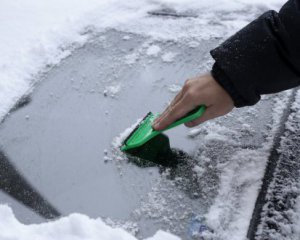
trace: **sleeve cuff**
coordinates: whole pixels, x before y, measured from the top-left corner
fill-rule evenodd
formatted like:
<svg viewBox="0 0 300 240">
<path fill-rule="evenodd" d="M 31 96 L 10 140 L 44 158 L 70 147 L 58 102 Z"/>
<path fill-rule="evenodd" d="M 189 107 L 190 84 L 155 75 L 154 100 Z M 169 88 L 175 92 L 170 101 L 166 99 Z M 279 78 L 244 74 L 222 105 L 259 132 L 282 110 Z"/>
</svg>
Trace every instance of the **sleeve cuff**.
<svg viewBox="0 0 300 240">
<path fill-rule="evenodd" d="M 227 75 L 226 74 L 217 64 L 215 62 L 212 68 L 211 73 L 213 77 L 224 89 L 231 97 L 234 103 L 235 107 L 239 108 L 242 107 L 250 105 L 253 105 L 248 103 L 247 102 L 240 94 L 239 94 Z"/>
</svg>

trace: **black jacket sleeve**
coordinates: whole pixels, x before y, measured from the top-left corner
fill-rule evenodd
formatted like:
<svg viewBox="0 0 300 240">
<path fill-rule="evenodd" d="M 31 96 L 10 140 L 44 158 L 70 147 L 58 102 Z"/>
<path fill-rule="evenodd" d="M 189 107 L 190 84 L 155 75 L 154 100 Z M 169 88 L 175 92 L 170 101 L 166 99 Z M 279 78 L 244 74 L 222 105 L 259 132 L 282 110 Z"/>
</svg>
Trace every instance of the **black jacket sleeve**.
<svg viewBox="0 0 300 240">
<path fill-rule="evenodd" d="M 261 94 L 266 94 L 273 93 L 292 88 L 300 85 L 300 0 L 289 0 L 278 13 L 274 11 L 268 11 L 245 27 L 227 40 L 218 47 L 210 52 L 215 61 L 212 71 L 212 75 L 219 83 L 231 96 L 234 101 L 236 107 L 253 105 L 259 101 Z"/>
</svg>

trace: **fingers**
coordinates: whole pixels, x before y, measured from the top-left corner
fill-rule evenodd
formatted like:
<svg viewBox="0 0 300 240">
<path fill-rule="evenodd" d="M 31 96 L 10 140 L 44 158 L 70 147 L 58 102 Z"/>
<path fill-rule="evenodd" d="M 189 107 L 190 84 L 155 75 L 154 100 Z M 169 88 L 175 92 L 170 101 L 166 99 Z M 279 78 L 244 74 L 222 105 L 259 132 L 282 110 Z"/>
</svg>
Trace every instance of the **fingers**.
<svg viewBox="0 0 300 240">
<path fill-rule="evenodd" d="M 153 126 L 155 130 L 159 131 L 164 129 L 170 125 L 172 123 L 182 117 L 188 112 L 193 109 L 186 104 L 186 102 L 183 97 L 181 100 L 176 103 L 172 108 L 172 106 L 155 122 Z"/>
<path fill-rule="evenodd" d="M 153 125 L 154 126 L 156 124 L 168 114 L 173 107 L 182 99 L 183 95 L 183 91 L 181 90 L 175 97 L 169 105 L 159 117 L 154 120 Z"/>
<path fill-rule="evenodd" d="M 180 101 L 183 96 L 183 91 L 181 90 L 175 97 L 172 101 L 170 105 L 170 106 L 174 106 L 178 101 Z"/>
<path fill-rule="evenodd" d="M 190 122 L 185 124 L 188 127 L 193 127 L 206 121 L 226 114 L 232 110 L 234 106 L 233 101 L 230 96 L 218 83 L 210 74 L 205 74 L 205 75 L 195 78 L 186 81 L 182 89 L 163 113 L 154 121 L 153 126 L 154 130 L 162 130 L 169 126 L 173 122 L 177 120 L 193 109 L 197 106 L 201 105 L 205 105 L 207 108 L 203 115 L 199 118 Z"/>
</svg>

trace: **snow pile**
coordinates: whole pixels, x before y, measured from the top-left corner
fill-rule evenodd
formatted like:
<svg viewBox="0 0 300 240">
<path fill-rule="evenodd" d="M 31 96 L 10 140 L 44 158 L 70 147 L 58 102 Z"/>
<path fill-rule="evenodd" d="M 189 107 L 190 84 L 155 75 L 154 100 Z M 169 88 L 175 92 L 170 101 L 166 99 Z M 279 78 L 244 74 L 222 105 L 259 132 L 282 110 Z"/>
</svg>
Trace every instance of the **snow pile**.
<svg viewBox="0 0 300 240">
<path fill-rule="evenodd" d="M 40 239 L 47 240 L 55 240 L 59 239 L 70 240 L 82 240 L 86 239 L 91 240 L 109 240 L 113 239 L 124 240 L 138 240 L 121 228 L 112 228 L 105 224 L 100 218 L 96 219 L 92 219 L 82 214 L 72 214 L 68 217 L 64 217 L 56 221 L 39 224 L 25 225 L 19 222 L 15 217 L 10 207 L 4 205 L 0 205 L 0 213 L 1 217 L 0 224 L 0 239 L 3 240 L 15 239 L 30 240 L 36 240 Z M 162 231 L 158 231 L 153 237 L 147 238 L 147 240 L 179 240 L 179 238 Z"/>
</svg>

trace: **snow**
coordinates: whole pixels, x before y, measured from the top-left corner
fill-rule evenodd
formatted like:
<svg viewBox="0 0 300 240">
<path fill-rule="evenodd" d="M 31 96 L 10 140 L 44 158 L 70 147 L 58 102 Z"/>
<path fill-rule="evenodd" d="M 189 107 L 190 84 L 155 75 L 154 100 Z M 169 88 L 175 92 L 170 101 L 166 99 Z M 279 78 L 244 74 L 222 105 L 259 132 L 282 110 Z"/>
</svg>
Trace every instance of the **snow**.
<svg viewBox="0 0 300 240">
<path fill-rule="evenodd" d="M 295 236 L 300 236 L 300 197 L 299 195 L 296 202 L 295 209 L 296 215 L 294 216 L 293 223 L 295 231 Z"/>
<path fill-rule="evenodd" d="M 93 34 L 102 32 L 109 28 L 114 28 L 125 32 L 141 34 L 156 40 L 167 41 L 187 41 L 192 48 L 198 48 L 200 39 L 209 39 L 213 37 L 226 38 L 267 9 L 277 9 L 286 1 L 280 0 L 253 1 L 239 0 L 230 1 L 226 0 L 203 1 L 191 0 L 130 0 L 121 2 L 114 0 L 89 0 L 85 1 L 69 0 L 37 1 L 39 0 L 17 1 L 2 0 L 0 4 L 0 32 L 1 36 L 0 47 L 0 119 L 1 121 L 20 98 L 32 91 L 39 80 L 40 76 L 68 56 L 77 48 L 89 41 Z M 280 99 L 273 113 L 274 122 L 265 145 L 258 151 L 246 149 L 238 151 L 227 164 L 217 166 L 221 173 L 221 184 L 214 202 L 206 215 L 207 223 L 216 233 L 212 236 L 222 239 L 243 239 L 250 219 L 269 149 L 285 102 Z M 25 225 L 17 220 L 8 206 L 0 204 L 0 239 L 34 239 L 137 239 L 121 229 L 114 229 L 105 224 L 101 219 L 92 219 L 82 214 L 73 214 L 55 221 L 41 224 Z M 206 124 L 208 130 L 204 141 L 218 141 L 234 143 L 237 134 L 233 131 L 215 123 Z M 164 8 L 170 8 L 180 13 L 190 12 L 201 17 L 176 19 L 168 18 L 163 21 L 156 17 L 149 17 L 148 12 Z M 156 45 L 151 45 L 146 50 L 146 55 L 155 57 L 160 54 L 163 61 L 169 63 L 176 61 L 177 54 L 163 49 Z M 164 217 L 162 207 L 167 198 L 160 196 L 141 209 L 157 207 L 157 216 Z M 180 238 L 159 230 L 156 235 L 147 240 L 176 240 Z M 137 123 L 125 131 L 113 141 L 112 146 L 117 148 Z M 295 217 L 295 231 L 300 233 L 300 202 L 299 197 L 296 208 L 299 215 Z M 121 85 L 110 86 L 104 93 L 113 96 L 122 90 Z M 125 56 L 125 62 L 132 64 L 137 61 L 140 53 L 133 53 Z M 195 138 L 201 133 L 202 129 L 195 129 L 189 133 L 190 138 Z M 193 169 L 200 179 L 204 173 L 204 169 L 198 166 Z M 123 41 L 130 41 L 131 37 L 126 34 Z M 244 131 L 251 131 L 248 125 L 243 125 Z M 177 91 L 177 88 L 170 88 L 170 91 Z M 181 217 L 174 212 L 174 218 Z M 210 161 L 208 156 L 205 161 Z M 159 195 L 160 191 L 154 190 Z M 233 195 L 228 193 L 238 193 Z"/>
<path fill-rule="evenodd" d="M 121 89 L 121 85 L 119 84 L 115 85 L 107 86 L 103 92 L 104 96 L 107 96 L 114 97 L 119 93 Z"/>
<path fill-rule="evenodd" d="M 163 62 L 169 63 L 173 62 L 175 58 L 177 55 L 177 53 L 169 52 L 165 53 L 163 56 L 162 54 L 162 58 Z"/>
<path fill-rule="evenodd" d="M 261 9 L 273 8 L 277 9 L 284 2 L 279 0 L 269 0 L 262 3 L 256 0 L 249 3 L 245 0 L 241 1 L 235 1 L 217 0 L 213 1 L 177 0 L 145 0 L 141 1 L 131 0 L 124 2 L 113 0 L 105 0 L 101 1 L 93 0 L 84 1 L 76 0 L 53 1 L 41 2 L 37 0 L 23 1 L 13 1 L 5 0 L 1 2 L 0 19 L 1 23 L 0 30 L 1 35 L 0 50 L 1 55 L 0 64 L 0 99 L 1 103 L 0 112 L 0 120 L 4 117 L 17 101 L 25 94 L 30 92 L 39 78 L 38 76 L 52 66 L 59 63 L 62 59 L 71 54 L 73 50 L 86 42 L 89 38 L 89 33 L 94 30 L 99 32 L 111 27 L 143 34 L 162 39 L 177 39 L 189 37 L 206 38 L 213 36 L 227 36 L 254 18 L 254 14 Z M 157 9 L 166 7 L 174 9 L 179 12 L 191 10 L 201 14 L 202 18 L 195 18 L 194 22 L 184 19 L 179 20 L 177 24 L 172 24 L 172 19 L 161 22 L 156 19 L 147 18 L 147 12 Z M 221 11 L 233 12 L 249 8 L 255 13 L 250 12 L 247 19 L 241 14 L 237 15 L 234 21 L 227 20 L 225 25 L 221 27 L 216 27 L 212 20 L 218 21 L 219 15 L 215 14 Z M 166 55 L 165 60 L 172 61 L 171 55 Z"/>
<path fill-rule="evenodd" d="M 299 153 L 299 144 L 300 140 L 299 136 L 300 122 L 300 92 L 298 90 L 286 123 L 284 132 L 280 142 L 280 146 L 278 150 L 280 154 L 278 158 L 273 178 L 269 185 L 266 197 L 266 202 L 263 207 L 261 214 L 261 221 L 256 234 L 256 240 L 265 239 L 284 239 L 299 240 L 300 212 L 299 206 L 300 186 L 299 178 L 300 174 Z"/>
<path fill-rule="evenodd" d="M 261 185 L 261 179 L 263 178 L 266 164 L 274 139 L 280 123 L 280 119 L 291 94 L 290 91 L 274 98 L 274 105 L 272 115 L 272 123 L 271 128 L 267 133 L 266 139 L 262 146 L 257 149 L 239 148 L 239 134 L 243 134 L 242 131 L 234 133 L 232 130 L 222 126 L 217 126 L 213 123 L 207 124 L 214 127 L 206 129 L 208 138 L 211 142 L 217 140 L 235 145 L 235 154 L 229 156 L 229 162 L 221 163 L 217 166 L 220 172 L 220 185 L 218 190 L 218 194 L 215 198 L 214 202 L 205 216 L 208 226 L 214 231 L 208 235 L 207 239 L 221 239 L 225 240 L 230 239 L 237 239 L 235 240 L 245 239 L 259 189 Z M 194 137 L 201 132 L 199 128 L 198 130 L 193 130 L 190 136 Z M 256 108 L 252 108 L 249 112 L 255 115 Z M 247 123 L 246 128 L 250 129 Z"/>
<path fill-rule="evenodd" d="M 139 58 L 137 54 L 138 53 L 131 53 L 133 54 L 129 54 L 125 56 L 125 63 L 130 64 L 128 65 L 133 64 L 139 59 L 137 58 Z"/>
<path fill-rule="evenodd" d="M 113 148 L 117 149 L 121 146 L 123 142 L 137 126 L 142 120 L 143 119 L 137 119 L 136 122 L 129 127 L 125 129 L 122 133 L 119 134 L 119 136 L 115 137 L 112 142 L 112 144 Z"/>
<path fill-rule="evenodd" d="M 218 195 L 206 216 L 208 225 L 213 229 L 218 229 L 215 237 L 222 239 L 227 239 L 240 240 L 245 238 L 252 213 L 251 209 L 253 209 L 257 194 L 257 181 L 260 181 L 254 176 L 262 176 L 264 172 L 264 157 L 266 157 L 256 150 L 241 150 L 232 158 L 228 165 L 224 166 L 220 180 L 221 184 Z"/>
<path fill-rule="evenodd" d="M 146 52 L 148 56 L 154 56 L 154 57 L 158 56 L 158 55 L 161 50 L 161 48 L 157 45 L 154 45 L 150 46 L 147 50 L 147 52 Z"/>
<path fill-rule="evenodd" d="M 70 240 L 110 240 L 114 239 L 123 240 L 138 240 L 121 228 L 113 228 L 107 225 L 99 218 L 93 219 L 81 214 L 76 213 L 69 216 L 61 218 L 56 221 L 39 224 L 24 225 L 16 219 L 11 208 L 6 205 L 0 205 L 0 213 L 1 217 L 0 224 L 0 239 L 3 240 L 15 239 L 30 240 L 37 240 L 41 239 L 46 240 L 55 240 L 59 239 Z M 158 231 L 154 236 L 146 239 L 147 240 L 179 240 L 179 238 L 163 231 Z"/>
<path fill-rule="evenodd" d="M 182 86 L 174 84 L 172 84 L 168 86 L 168 90 L 172 93 L 177 93 L 181 90 Z"/>
</svg>

